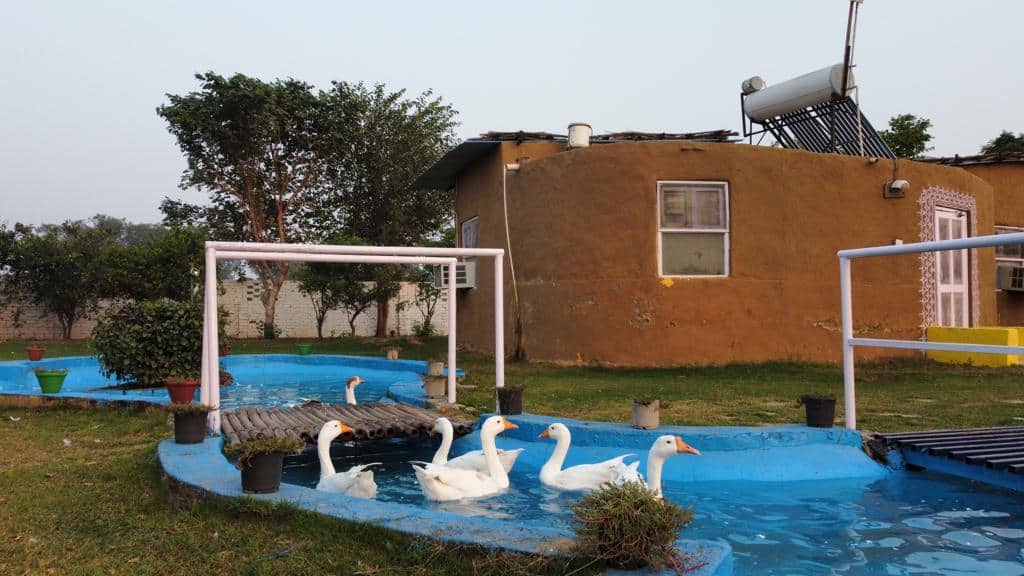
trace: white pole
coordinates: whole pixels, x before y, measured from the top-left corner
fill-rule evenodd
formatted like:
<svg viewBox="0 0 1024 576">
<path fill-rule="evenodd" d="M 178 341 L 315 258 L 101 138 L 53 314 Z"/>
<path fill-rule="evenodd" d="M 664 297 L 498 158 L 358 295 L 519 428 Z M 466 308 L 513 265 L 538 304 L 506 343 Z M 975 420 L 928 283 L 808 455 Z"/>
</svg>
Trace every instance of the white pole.
<svg viewBox="0 0 1024 576">
<path fill-rule="evenodd" d="M 206 246 L 211 246 L 220 251 L 243 251 L 274 252 L 296 254 L 336 254 L 359 255 L 406 255 L 456 257 L 472 257 L 477 256 L 492 257 L 504 254 L 504 250 L 496 248 L 452 248 L 430 247 L 410 247 L 322 245 L 275 243 L 215 242 L 208 242 Z"/>
<path fill-rule="evenodd" d="M 456 265 L 454 261 L 447 265 L 448 275 L 447 292 L 448 310 L 448 367 L 447 384 L 448 388 L 447 397 L 449 403 L 455 403 L 457 398 L 456 367 Z"/>
<path fill-rule="evenodd" d="M 845 257 L 840 257 L 840 274 L 842 337 L 843 370 L 844 392 L 845 422 L 847 428 L 856 430 L 856 410 L 855 387 L 854 358 L 854 349 L 851 340 L 853 336 L 852 319 L 851 276 L 851 260 Z"/>
<path fill-rule="evenodd" d="M 205 253 L 205 262 L 204 333 L 205 356 L 207 360 L 205 386 L 206 390 L 204 394 L 212 408 L 208 422 L 210 430 L 213 434 L 220 434 L 220 396 L 218 342 L 218 323 L 216 290 L 217 286 L 216 277 L 216 265 L 217 257 L 215 248 L 207 246 Z"/>
<path fill-rule="evenodd" d="M 207 343 L 208 335 L 208 327 L 206 319 L 205 311 L 208 304 L 205 288 L 205 276 L 204 279 L 203 304 L 202 350 L 202 354 L 200 378 L 200 403 L 204 405 L 209 405 L 210 382 L 209 381 L 209 360 Z"/>
<path fill-rule="evenodd" d="M 504 322 L 503 301 L 504 297 L 503 284 L 503 255 L 499 253 L 494 256 L 494 303 L 495 325 L 495 344 L 494 348 L 495 360 L 495 388 L 503 388 L 505 383 L 504 372 Z"/>
</svg>

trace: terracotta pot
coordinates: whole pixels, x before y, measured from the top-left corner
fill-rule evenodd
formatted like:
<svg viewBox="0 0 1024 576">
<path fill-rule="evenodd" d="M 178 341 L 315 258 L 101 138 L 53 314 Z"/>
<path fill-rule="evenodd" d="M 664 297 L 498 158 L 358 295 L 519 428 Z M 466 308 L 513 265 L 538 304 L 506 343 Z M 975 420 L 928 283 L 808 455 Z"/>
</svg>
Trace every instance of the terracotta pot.
<svg viewBox="0 0 1024 576">
<path fill-rule="evenodd" d="M 165 384 L 171 399 L 172 403 L 184 404 L 188 404 L 192 402 L 196 391 L 199 387 L 199 381 L 195 379 L 185 379 L 174 378 L 165 380 Z"/>
<path fill-rule="evenodd" d="M 427 372 L 428 376 L 433 376 L 437 377 L 444 376 L 444 372 L 445 366 L 444 362 L 434 361 L 427 361 Z"/>
<path fill-rule="evenodd" d="M 523 402 L 523 388 L 503 388 L 497 388 L 498 410 L 500 415 L 517 415 L 522 414 Z"/>
<path fill-rule="evenodd" d="M 399 348 L 395 347 L 390 347 L 385 349 L 385 356 L 387 360 L 398 360 L 399 356 Z"/>
<path fill-rule="evenodd" d="M 44 394 L 56 394 L 60 392 L 64 381 L 68 373 L 67 370 L 56 370 L 36 370 L 35 374 L 41 390 Z"/>
<path fill-rule="evenodd" d="M 428 376 L 425 380 L 423 387 L 428 398 L 441 398 L 445 396 L 446 383 L 446 379 L 442 377 L 432 377 Z"/>
<path fill-rule="evenodd" d="M 655 429 L 659 426 L 660 422 L 659 416 L 660 412 L 660 400 L 654 400 L 648 405 L 639 404 L 634 401 L 632 405 L 632 413 L 633 427 L 641 429 Z"/>
<path fill-rule="evenodd" d="M 27 347 L 26 352 L 30 361 L 40 361 L 43 357 L 46 349 L 42 347 Z"/>
<path fill-rule="evenodd" d="M 829 428 L 833 427 L 835 418 L 835 408 L 836 400 L 833 398 L 818 398 L 807 396 L 803 396 L 800 401 L 805 406 L 806 423 L 808 427 L 825 428 Z"/>
<path fill-rule="evenodd" d="M 230 354 L 231 350 L 231 346 L 226 344 L 222 346 L 221 347 L 219 353 L 221 357 L 227 356 Z"/>
<path fill-rule="evenodd" d="M 282 474 L 284 453 L 272 453 L 255 456 L 248 461 L 248 465 L 241 470 L 241 479 L 243 491 L 247 493 L 270 493 L 279 491 Z"/>
<path fill-rule="evenodd" d="M 204 439 L 206 435 L 207 421 L 207 413 L 176 413 L 174 416 L 174 426 L 175 442 L 179 444 L 194 444 L 201 443 Z"/>
</svg>

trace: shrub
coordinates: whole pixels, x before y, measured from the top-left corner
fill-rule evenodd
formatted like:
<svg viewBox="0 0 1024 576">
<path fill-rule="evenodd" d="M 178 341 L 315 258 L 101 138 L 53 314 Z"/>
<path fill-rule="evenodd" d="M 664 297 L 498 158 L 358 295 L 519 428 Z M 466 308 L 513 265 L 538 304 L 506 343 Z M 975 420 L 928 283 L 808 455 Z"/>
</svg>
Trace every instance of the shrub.
<svg viewBox="0 0 1024 576">
<path fill-rule="evenodd" d="M 674 544 L 680 530 L 692 520 L 692 513 L 667 500 L 658 499 L 640 483 L 629 482 L 619 485 L 611 485 L 586 495 L 573 507 L 574 525 L 581 553 L 613 567 L 624 568 L 654 567 L 659 569 L 669 565 L 681 571 L 683 560 Z"/>
<path fill-rule="evenodd" d="M 298 439 L 286 437 L 271 437 L 262 436 L 235 444 L 225 447 L 225 453 L 229 455 L 237 455 L 235 466 L 239 469 L 247 468 L 251 459 L 260 455 L 278 453 L 289 454 L 296 453 L 304 447 L 304 443 Z"/>
<path fill-rule="evenodd" d="M 120 380 L 134 382 L 143 386 L 161 386 L 165 379 L 172 377 L 183 378 L 195 377 L 200 371 L 202 352 L 202 333 L 203 317 L 201 304 L 163 299 L 158 301 L 129 302 L 108 310 L 100 318 L 92 334 L 101 369 L 106 377 L 115 376 Z"/>
<path fill-rule="evenodd" d="M 415 336 L 422 338 L 427 338 L 436 335 L 436 329 L 431 322 L 428 321 L 424 323 L 415 323 L 412 328 L 412 331 Z"/>
<path fill-rule="evenodd" d="M 633 402 L 638 405 L 646 406 L 650 406 L 654 402 L 658 401 L 658 398 L 654 397 L 645 396 L 641 397 L 634 398 Z"/>
<path fill-rule="evenodd" d="M 191 403 L 187 404 L 179 404 L 175 403 L 167 406 L 168 411 L 174 414 L 208 414 L 213 408 L 207 405 Z"/>
</svg>

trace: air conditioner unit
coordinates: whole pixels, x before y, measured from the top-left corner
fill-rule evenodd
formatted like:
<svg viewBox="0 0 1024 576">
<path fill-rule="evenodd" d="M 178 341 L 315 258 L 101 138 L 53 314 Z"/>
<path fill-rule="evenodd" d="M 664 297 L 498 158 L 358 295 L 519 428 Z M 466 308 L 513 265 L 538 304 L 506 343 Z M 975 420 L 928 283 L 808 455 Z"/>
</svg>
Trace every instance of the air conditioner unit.
<svg viewBox="0 0 1024 576">
<path fill-rule="evenodd" d="M 996 285 L 997 289 L 1012 291 L 1024 291 L 1024 267 L 1020 266 L 1006 266 L 1002 265 L 997 267 L 997 280 Z"/>
<path fill-rule="evenodd" d="M 467 289 L 476 287 L 476 261 L 468 261 L 456 263 L 455 280 L 455 289 Z M 434 272 L 434 286 L 439 289 L 447 287 L 449 282 L 447 265 L 440 265 L 435 267 Z"/>
</svg>

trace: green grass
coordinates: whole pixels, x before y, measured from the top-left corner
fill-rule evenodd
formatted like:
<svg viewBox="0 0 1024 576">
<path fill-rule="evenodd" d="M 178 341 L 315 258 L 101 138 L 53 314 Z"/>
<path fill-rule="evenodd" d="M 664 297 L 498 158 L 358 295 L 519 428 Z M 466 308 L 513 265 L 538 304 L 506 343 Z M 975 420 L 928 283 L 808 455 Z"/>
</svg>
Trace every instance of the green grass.
<svg viewBox="0 0 1024 576">
<path fill-rule="evenodd" d="M 804 418 L 796 399 L 805 393 L 834 394 L 839 398 L 837 418 L 842 419 L 842 374 L 839 366 L 786 362 L 705 367 L 630 369 L 589 366 L 560 366 L 538 363 L 507 363 L 507 383 L 525 384 L 524 407 L 529 412 L 608 421 L 629 422 L 632 398 L 657 396 L 663 399 L 661 418 L 664 423 L 690 425 L 760 425 L 799 422 Z M 985 368 L 939 364 L 919 358 L 860 364 L 857 370 L 858 427 L 865 430 L 894 431 L 1024 424 L 1024 368 Z M 459 363 L 469 373 L 459 394 L 459 401 L 485 412 L 494 409 L 493 359 L 475 354 L 459 353 Z M 314 342 L 313 353 L 332 353 L 380 355 L 386 341 L 362 338 L 340 338 Z M 402 342 L 402 358 L 426 359 L 445 352 L 445 338 L 432 338 L 425 341 L 407 340 Z M 233 353 L 294 352 L 296 340 L 262 341 L 233 340 Z M 85 342 L 47 343 L 47 355 L 90 353 Z M 0 343 L 0 357 L 24 358 L 25 342 Z"/>
<path fill-rule="evenodd" d="M 361 575 L 562 574 L 568 569 L 564 560 L 548 560 L 448 546 L 418 540 L 369 525 L 334 520 L 286 506 L 274 508 L 253 499 L 230 504 L 192 503 L 175 509 L 162 485 L 155 455 L 156 442 L 170 434 L 166 412 L 153 409 L 141 412 L 60 408 L 33 409 L 0 408 L 0 524 L 0 574 L 98 575 L 103 574 L 232 574 L 255 575 L 298 574 L 338 574 Z"/>
</svg>

